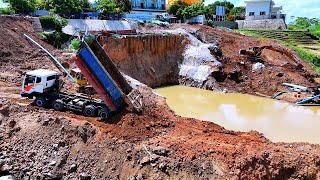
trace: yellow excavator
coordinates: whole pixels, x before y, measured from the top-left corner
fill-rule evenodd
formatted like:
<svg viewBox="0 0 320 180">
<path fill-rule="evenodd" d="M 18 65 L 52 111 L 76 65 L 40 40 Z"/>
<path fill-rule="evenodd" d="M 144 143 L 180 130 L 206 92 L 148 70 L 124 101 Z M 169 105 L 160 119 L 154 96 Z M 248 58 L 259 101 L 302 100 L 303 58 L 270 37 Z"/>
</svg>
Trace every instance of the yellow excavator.
<svg viewBox="0 0 320 180">
<path fill-rule="evenodd" d="M 291 53 L 291 51 L 287 48 L 282 47 L 278 46 L 274 46 L 268 45 L 270 46 L 255 46 L 251 48 L 247 49 L 241 49 L 239 53 L 244 57 L 250 60 L 260 62 L 264 60 L 261 57 L 262 51 L 266 49 L 286 55 L 292 62 L 294 62 L 298 69 L 302 69 L 303 67 L 303 66 L 295 55 Z"/>
</svg>

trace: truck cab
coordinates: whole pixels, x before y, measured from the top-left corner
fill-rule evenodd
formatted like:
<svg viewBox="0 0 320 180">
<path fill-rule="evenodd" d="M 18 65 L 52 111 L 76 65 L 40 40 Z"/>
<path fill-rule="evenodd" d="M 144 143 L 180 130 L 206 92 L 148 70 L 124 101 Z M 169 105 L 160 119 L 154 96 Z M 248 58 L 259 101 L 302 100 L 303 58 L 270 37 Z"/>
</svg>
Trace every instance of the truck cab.
<svg viewBox="0 0 320 180">
<path fill-rule="evenodd" d="M 38 69 L 36 70 L 30 71 L 26 73 L 23 81 L 21 97 L 27 97 L 31 98 L 36 95 L 38 94 L 42 94 L 58 87 L 58 85 L 59 73 L 55 71 L 42 69 Z"/>
</svg>

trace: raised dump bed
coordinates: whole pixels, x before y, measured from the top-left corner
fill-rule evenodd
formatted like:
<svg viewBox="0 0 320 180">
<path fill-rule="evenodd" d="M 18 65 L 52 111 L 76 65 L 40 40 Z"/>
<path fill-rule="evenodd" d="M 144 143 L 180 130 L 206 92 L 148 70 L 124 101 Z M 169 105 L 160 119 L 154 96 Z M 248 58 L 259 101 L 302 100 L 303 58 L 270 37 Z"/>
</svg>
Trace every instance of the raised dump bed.
<svg viewBox="0 0 320 180">
<path fill-rule="evenodd" d="M 78 53 L 75 61 L 77 65 L 81 70 L 83 74 L 88 80 L 88 81 L 93 87 L 111 111 L 117 111 L 122 110 L 123 106 L 128 105 L 132 107 L 137 111 L 141 111 L 142 105 L 141 99 L 141 95 L 129 85 L 118 69 L 114 64 L 108 55 L 96 40 L 90 40 L 81 42 L 81 48 Z"/>
</svg>

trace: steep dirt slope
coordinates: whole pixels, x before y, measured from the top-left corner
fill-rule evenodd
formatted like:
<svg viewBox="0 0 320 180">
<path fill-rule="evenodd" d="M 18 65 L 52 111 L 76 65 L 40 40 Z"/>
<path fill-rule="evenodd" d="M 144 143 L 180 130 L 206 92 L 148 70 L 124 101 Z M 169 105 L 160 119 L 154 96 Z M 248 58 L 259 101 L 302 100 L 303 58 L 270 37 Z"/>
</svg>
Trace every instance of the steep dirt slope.
<svg viewBox="0 0 320 180">
<path fill-rule="evenodd" d="M 145 35 L 141 34 L 136 36 L 110 37 L 101 37 L 100 42 L 106 51 L 118 67 L 125 73 L 145 84 L 151 87 L 155 87 L 165 85 L 178 83 L 179 65 L 183 59 L 182 55 L 187 42 L 183 36 L 166 34 L 149 34 Z"/>
<path fill-rule="evenodd" d="M 54 54 L 59 60 L 63 62 L 68 59 L 72 56 L 66 52 L 55 50 L 52 46 L 47 44 L 43 42 L 39 36 L 33 31 L 31 21 L 26 17 L 22 17 L 0 16 L 0 78 L 5 81 L 12 82 L 20 84 L 22 75 L 25 71 L 29 71 L 35 69 L 41 68 L 48 69 L 54 69 L 55 67 L 51 62 L 48 56 L 41 50 L 26 39 L 22 34 L 26 34 L 30 36 L 35 40 Z"/>
</svg>

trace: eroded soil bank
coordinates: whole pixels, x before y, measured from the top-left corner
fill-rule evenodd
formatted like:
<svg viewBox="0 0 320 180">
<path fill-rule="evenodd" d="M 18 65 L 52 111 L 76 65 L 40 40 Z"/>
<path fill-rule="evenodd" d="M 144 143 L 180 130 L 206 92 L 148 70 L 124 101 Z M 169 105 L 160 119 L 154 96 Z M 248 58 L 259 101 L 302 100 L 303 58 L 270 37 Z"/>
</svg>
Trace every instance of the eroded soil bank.
<svg viewBox="0 0 320 180">
<path fill-rule="evenodd" d="M 146 107 L 142 114 L 136 114 L 125 110 L 106 122 L 102 122 L 95 118 L 88 118 L 69 112 L 58 112 L 48 109 L 38 108 L 30 105 L 30 101 L 19 98 L 21 75 L 25 71 L 41 67 L 51 67 L 49 61 L 36 61 L 27 52 L 32 52 L 37 57 L 36 49 L 27 43 L 10 47 L 11 54 L 5 57 L 1 56 L 1 72 L 6 74 L 1 74 L 0 133 L 0 169 L 1 175 L 10 173 L 18 177 L 34 179 L 174 179 L 306 179 L 318 179 L 320 167 L 320 146 L 303 143 L 272 143 L 257 132 L 244 133 L 227 130 L 213 123 L 205 122 L 190 118 L 183 118 L 175 115 L 167 106 L 164 99 L 154 94 L 149 87 L 141 85 L 139 89 L 143 94 L 143 101 Z M 10 18 L 1 24 L 0 34 L 1 50 L 4 43 L 11 44 L 7 38 L 10 34 L 17 39 L 14 43 L 25 42 L 20 28 L 32 33 L 30 22 L 24 19 L 16 18 Z M 254 73 L 251 78 L 257 77 L 257 83 L 270 84 L 266 79 L 260 79 Z M 9 81 L 8 74 L 16 74 L 17 69 L 21 71 L 19 76 L 13 76 Z M 225 61 L 236 67 L 238 63 L 231 60 Z M 289 70 L 291 74 L 300 73 Z M 300 78 L 307 82 L 307 78 Z M 20 61 L 15 61 L 16 56 Z"/>
</svg>

